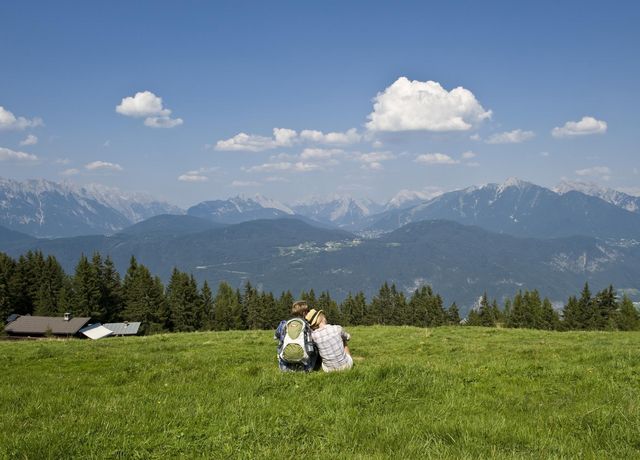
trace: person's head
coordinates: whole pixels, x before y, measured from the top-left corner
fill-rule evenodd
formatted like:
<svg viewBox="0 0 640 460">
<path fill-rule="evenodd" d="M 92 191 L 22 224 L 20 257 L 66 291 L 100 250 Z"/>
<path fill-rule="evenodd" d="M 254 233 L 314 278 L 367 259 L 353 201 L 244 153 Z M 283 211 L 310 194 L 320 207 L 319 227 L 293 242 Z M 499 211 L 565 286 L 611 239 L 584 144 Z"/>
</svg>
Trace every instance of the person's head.
<svg viewBox="0 0 640 460">
<path fill-rule="evenodd" d="M 291 309 L 291 314 L 296 317 L 299 317 L 304 318 L 307 313 L 309 312 L 309 308 L 307 302 L 303 300 L 299 300 L 295 302 L 294 302 Z"/>
<path fill-rule="evenodd" d="M 323 310 L 319 310 L 311 309 L 305 317 L 306 321 L 308 322 L 312 329 L 316 329 L 326 324 L 326 317 Z"/>
</svg>

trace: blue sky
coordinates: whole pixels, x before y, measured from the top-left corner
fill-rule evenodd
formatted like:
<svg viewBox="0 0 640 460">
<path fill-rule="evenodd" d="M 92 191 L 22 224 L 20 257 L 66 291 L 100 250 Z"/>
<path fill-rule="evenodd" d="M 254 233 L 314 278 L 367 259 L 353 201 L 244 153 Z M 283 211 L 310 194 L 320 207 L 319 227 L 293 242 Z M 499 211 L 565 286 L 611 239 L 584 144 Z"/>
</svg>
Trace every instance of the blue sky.
<svg viewBox="0 0 640 460">
<path fill-rule="evenodd" d="M 403 188 L 428 194 L 489 182 L 501 182 L 512 175 L 551 187 L 564 178 L 594 182 L 640 193 L 639 75 L 640 9 L 638 2 L 437 2 L 127 2 L 20 2 L 0 5 L 0 177 L 16 179 L 38 178 L 110 185 L 130 191 L 146 191 L 180 205 L 243 193 L 259 193 L 287 202 L 313 195 L 349 194 L 384 201 Z"/>
</svg>

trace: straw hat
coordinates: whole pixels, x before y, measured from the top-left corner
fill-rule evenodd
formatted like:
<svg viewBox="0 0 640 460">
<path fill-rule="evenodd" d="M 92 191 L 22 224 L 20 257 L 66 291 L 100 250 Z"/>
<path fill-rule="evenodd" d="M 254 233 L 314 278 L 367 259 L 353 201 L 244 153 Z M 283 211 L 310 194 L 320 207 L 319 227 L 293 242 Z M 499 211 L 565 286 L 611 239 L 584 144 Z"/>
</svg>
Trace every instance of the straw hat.
<svg viewBox="0 0 640 460">
<path fill-rule="evenodd" d="M 311 309 L 307 314 L 305 317 L 306 320 L 310 325 L 313 328 L 318 325 L 318 321 L 320 316 L 323 312 L 323 310 L 321 310 Z"/>
</svg>

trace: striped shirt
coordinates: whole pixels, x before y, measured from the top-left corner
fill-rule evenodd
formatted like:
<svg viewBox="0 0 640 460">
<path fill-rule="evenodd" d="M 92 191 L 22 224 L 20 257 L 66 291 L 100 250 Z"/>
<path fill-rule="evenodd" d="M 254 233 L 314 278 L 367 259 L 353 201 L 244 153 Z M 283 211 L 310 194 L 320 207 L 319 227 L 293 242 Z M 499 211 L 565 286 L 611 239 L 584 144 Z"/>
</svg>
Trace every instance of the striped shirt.
<svg viewBox="0 0 640 460">
<path fill-rule="evenodd" d="M 339 325 L 327 325 L 312 332 L 312 338 L 318 349 L 322 362 L 322 367 L 325 372 L 346 369 L 352 367 L 352 359 L 345 351 L 344 344 L 350 339 L 350 335 Z"/>
</svg>

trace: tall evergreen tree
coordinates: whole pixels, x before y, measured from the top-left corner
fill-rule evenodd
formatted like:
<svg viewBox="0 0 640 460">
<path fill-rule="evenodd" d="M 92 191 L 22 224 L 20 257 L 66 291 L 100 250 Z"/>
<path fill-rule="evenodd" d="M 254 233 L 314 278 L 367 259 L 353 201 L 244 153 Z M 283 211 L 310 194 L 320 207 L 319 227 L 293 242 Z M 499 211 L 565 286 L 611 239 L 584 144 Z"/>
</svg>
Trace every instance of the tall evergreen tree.
<svg viewBox="0 0 640 460">
<path fill-rule="evenodd" d="M 11 287 L 12 280 L 16 269 L 16 262 L 10 257 L 4 253 L 0 252 L 0 321 L 4 321 L 14 310 L 16 307 L 16 302 Z"/>
<path fill-rule="evenodd" d="M 212 330 L 215 328 L 214 315 L 214 306 L 213 295 L 211 290 L 207 281 L 205 280 L 202 287 L 200 294 L 203 314 L 203 329 L 208 330 Z"/>
<path fill-rule="evenodd" d="M 238 312 L 241 308 L 237 292 L 226 282 L 220 282 L 216 295 L 214 299 L 214 326 L 216 330 L 223 330 L 234 329 L 236 326 L 235 312 Z"/>
<path fill-rule="evenodd" d="M 169 326 L 171 330 L 186 332 L 190 332 L 198 330 L 202 328 L 203 317 L 201 300 L 195 280 L 193 277 L 174 268 L 171 278 L 166 291 L 166 302 L 169 313 Z"/>
<path fill-rule="evenodd" d="M 631 331 L 640 330 L 640 313 L 628 296 L 624 295 L 619 304 L 616 314 L 614 315 L 616 328 L 623 331 Z"/>
<path fill-rule="evenodd" d="M 458 307 L 456 303 L 457 302 L 453 302 L 451 306 L 448 308 L 447 313 L 447 324 L 452 325 L 459 325 L 461 320 Z"/>
<path fill-rule="evenodd" d="M 60 292 L 64 284 L 66 276 L 61 266 L 53 256 L 48 256 L 45 262 L 40 278 L 37 295 L 34 304 L 34 314 L 42 316 L 56 316 L 63 313 L 60 303 Z"/>
<path fill-rule="evenodd" d="M 72 298 L 73 302 L 72 313 L 77 316 L 89 317 L 96 321 L 103 321 L 105 312 L 101 304 L 100 276 L 94 265 L 88 261 L 87 257 L 83 254 L 80 258 L 75 270 L 72 284 L 73 290 Z"/>
<path fill-rule="evenodd" d="M 165 326 L 168 321 L 168 313 L 166 308 L 164 292 L 164 287 L 161 281 L 158 277 L 153 277 L 146 266 L 139 264 L 132 257 L 132 261 L 125 277 L 124 290 L 123 294 L 125 307 L 122 313 L 123 319 L 127 321 L 140 321 L 143 323 L 142 328 L 144 333 L 151 333 L 160 332 L 165 329 Z"/>
</svg>

